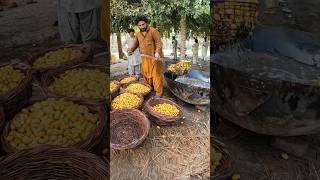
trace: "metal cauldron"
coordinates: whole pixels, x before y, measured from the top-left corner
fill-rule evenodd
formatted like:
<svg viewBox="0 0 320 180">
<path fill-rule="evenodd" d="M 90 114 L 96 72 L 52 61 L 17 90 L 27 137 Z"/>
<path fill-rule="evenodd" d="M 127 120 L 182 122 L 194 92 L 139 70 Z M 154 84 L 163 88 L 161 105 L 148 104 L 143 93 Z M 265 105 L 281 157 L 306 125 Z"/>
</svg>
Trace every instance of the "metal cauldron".
<svg viewBox="0 0 320 180">
<path fill-rule="evenodd" d="M 287 136 L 307 135 L 320 132 L 320 88 L 319 84 L 320 70 L 315 67 L 307 65 L 293 59 L 260 52 L 256 52 L 234 51 L 235 52 L 216 53 L 211 60 L 211 74 L 214 79 L 214 85 L 210 88 L 213 92 L 212 104 L 211 108 L 226 119 L 242 127 L 255 132 L 268 135 Z"/>
<path fill-rule="evenodd" d="M 174 76 L 172 73 L 166 72 L 165 71 L 164 76 L 168 87 L 171 92 L 177 97 L 183 101 L 190 104 L 199 105 L 206 105 L 210 103 L 210 88 L 206 88 L 194 86 L 191 84 L 186 84 L 175 81 L 176 77 L 178 76 Z M 187 74 L 185 75 L 188 77 L 193 78 L 206 82 L 210 83 L 210 78 L 209 73 L 207 73 L 202 71 L 192 70 Z"/>
</svg>

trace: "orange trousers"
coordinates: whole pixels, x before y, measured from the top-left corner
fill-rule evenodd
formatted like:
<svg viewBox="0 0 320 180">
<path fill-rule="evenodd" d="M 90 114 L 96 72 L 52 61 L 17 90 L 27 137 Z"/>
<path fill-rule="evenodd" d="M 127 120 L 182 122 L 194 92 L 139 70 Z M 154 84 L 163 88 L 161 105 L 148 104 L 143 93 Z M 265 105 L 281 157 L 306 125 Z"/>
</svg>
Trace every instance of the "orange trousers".
<svg viewBox="0 0 320 180">
<path fill-rule="evenodd" d="M 142 72 L 141 73 L 144 79 L 149 85 L 153 86 L 154 91 L 155 91 L 157 96 L 162 96 L 163 94 L 164 77 L 163 74 L 163 62 L 159 61 L 151 60 L 149 60 L 142 58 L 141 69 Z"/>
</svg>

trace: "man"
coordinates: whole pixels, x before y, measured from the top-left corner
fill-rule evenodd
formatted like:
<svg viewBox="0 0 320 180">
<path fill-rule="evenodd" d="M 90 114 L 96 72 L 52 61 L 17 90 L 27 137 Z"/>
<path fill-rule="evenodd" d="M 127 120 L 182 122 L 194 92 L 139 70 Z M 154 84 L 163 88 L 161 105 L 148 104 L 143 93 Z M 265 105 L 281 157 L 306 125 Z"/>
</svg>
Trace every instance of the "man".
<svg viewBox="0 0 320 180">
<path fill-rule="evenodd" d="M 148 19 L 144 16 L 140 16 L 135 19 L 135 25 L 139 26 L 140 31 L 137 34 L 132 47 L 128 51 L 129 54 L 132 54 L 139 46 L 140 50 L 142 62 L 141 65 L 141 73 L 146 82 L 151 85 L 154 89 L 156 93 L 155 98 L 160 98 L 163 94 L 163 84 L 164 80 L 163 73 L 163 63 L 160 59 L 164 57 L 162 49 L 162 43 L 161 39 L 160 34 L 156 29 L 148 25 Z M 151 57 L 146 57 L 145 55 L 149 56 Z"/>
<path fill-rule="evenodd" d="M 178 58 L 177 57 L 177 41 L 174 35 L 172 38 L 173 52 L 175 62 Z"/>
<path fill-rule="evenodd" d="M 140 64 L 141 64 L 140 60 L 140 56 L 139 49 L 136 49 L 133 53 L 133 55 L 129 55 L 128 58 L 128 71 L 130 75 L 138 75 L 140 78 Z M 124 45 L 127 45 L 127 49 L 128 48 L 132 47 L 135 39 L 135 33 L 134 29 L 128 29 L 128 36 L 125 42 L 124 41 Z"/>
<path fill-rule="evenodd" d="M 196 64 L 198 60 L 198 52 L 199 46 L 198 39 L 195 38 L 195 41 L 193 45 L 192 46 L 193 60 L 193 64 Z"/>
<path fill-rule="evenodd" d="M 209 45 L 209 43 L 207 41 L 207 36 L 206 38 L 205 36 L 204 41 L 202 45 L 202 55 L 203 61 L 205 61 L 207 57 L 207 52 Z"/>
<path fill-rule="evenodd" d="M 99 25 L 100 21 L 100 12 L 101 0 L 90 0 L 92 1 L 84 0 L 58 0 L 58 22 L 61 39 L 65 44 L 72 43 L 85 43 L 89 44 L 95 42 L 100 36 L 100 29 Z"/>
</svg>

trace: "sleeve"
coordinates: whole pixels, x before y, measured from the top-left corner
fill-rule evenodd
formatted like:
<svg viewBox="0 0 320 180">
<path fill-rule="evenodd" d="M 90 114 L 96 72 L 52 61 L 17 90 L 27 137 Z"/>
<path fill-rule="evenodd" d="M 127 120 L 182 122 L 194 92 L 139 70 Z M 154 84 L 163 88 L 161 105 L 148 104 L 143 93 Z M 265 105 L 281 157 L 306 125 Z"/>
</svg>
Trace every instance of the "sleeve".
<svg viewBox="0 0 320 180">
<path fill-rule="evenodd" d="M 139 44 L 137 37 L 136 36 L 131 47 L 129 47 L 129 50 L 133 52 L 138 48 Z"/>
<path fill-rule="evenodd" d="M 152 35 L 155 42 L 156 48 L 156 50 L 154 50 L 160 54 L 161 54 L 162 47 L 162 43 L 160 34 L 159 32 L 155 30 L 156 31 L 153 31 Z"/>
</svg>

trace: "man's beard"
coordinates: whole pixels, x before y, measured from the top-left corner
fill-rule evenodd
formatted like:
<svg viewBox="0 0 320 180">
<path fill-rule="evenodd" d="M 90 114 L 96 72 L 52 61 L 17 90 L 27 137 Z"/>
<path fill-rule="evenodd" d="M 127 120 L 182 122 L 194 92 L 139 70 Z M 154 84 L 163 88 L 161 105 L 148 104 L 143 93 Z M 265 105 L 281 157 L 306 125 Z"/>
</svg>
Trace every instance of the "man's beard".
<svg viewBox="0 0 320 180">
<path fill-rule="evenodd" d="M 141 33 L 142 32 L 145 32 L 147 30 L 148 26 L 145 27 L 147 28 L 140 28 Z"/>
</svg>

